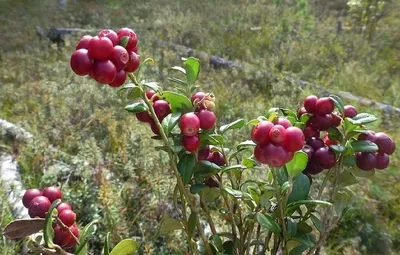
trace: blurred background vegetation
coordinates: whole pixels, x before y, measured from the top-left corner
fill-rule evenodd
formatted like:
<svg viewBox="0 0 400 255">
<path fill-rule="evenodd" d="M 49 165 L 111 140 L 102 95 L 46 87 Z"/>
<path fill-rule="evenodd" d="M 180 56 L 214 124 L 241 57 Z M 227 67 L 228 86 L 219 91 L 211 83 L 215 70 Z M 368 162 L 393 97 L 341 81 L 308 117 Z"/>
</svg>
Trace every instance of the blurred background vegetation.
<svg viewBox="0 0 400 255">
<path fill-rule="evenodd" d="M 181 244 L 178 237 L 156 237 L 158 223 L 164 214 L 174 214 L 171 198 L 173 179 L 167 174 L 165 154 L 154 149 L 157 141 L 150 139 L 151 132 L 148 126 L 141 124 L 122 108 L 129 102 L 116 96 L 116 90 L 73 74 L 69 66 L 69 58 L 83 32 L 67 36 L 62 47 L 38 36 L 34 27 L 39 26 L 46 30 L 55 27 L 90 29 L 92 35 L 103 28 L 131 27 L 139 35 L 139 52 L 142 57 L 154 57 L 157 64 L 145 71 L 150 80 L 161 81 L 165 89 L 172 85 L 166 80 L 168 66 L 180 65 L 180 58 L 188 53 L 179 51 L 172 45 L 181 45 L 247 64 L 243 69 L 215 69 L 203 60 L 199 83 L 202 90 L 215 92 L 217 99 L 217 112 L 220 126 L 240 117 L 249 120 L 264 113 L 270 106 L 298 107 L 304 96 L 313 93 L 321 96 L 320 92 L 301 88 L 296 81 L 305 80 L 338 91 L 345 91 L 399 107 L 400 75 L 400 0 L 233 0 L 229 1 L 111 0 L 64 1 L 46 0 L 0 0 L 0 118 L 19 125 L 34 135 L 34 142 L 27 144 L 18 144 L 14 141 L 0 139 L 0 153 L 12 154 L 19 163 L 23 184 L 27 187 L 43 187 L 56 184 L 62 187 L 66 201 L 71 202 L 82 226 L 97 218 L 103 219 L 97 230 L 96 237 L 90 243 L 91 251 L 99 255 L 106 231 L 111 231 L 114 242 L 126 237 L 137 238 L 141 243 L 141 254 L 176 254 Z M 399 152 L 392 157 L 391 166 L 353 189 L 358 199 L 339 227 L 332 234 L 324 250 L 325 254 L 400 254 L 400 175 L 398 170 Z M 384 112 L 346 100 L 346 104 L 354 104 L 360 112 L 367 111 L 380 116 L 380 121 L 372 127 L 385 131 L 399 143 L 399 116 L 390 112 Z M 0 224 L 2 229 L 14 217 L 10 206 L 4 198 L 10 190 L 0 189 Z M 0 236 L 0 254 L 17 254 L 21 243 L 11 242 Z M 249 139 L 249 129 L 232 135 L 231 145 Z M 62 161 L 66 167 L 60 169 L 53 166 Z"/>
</svg>

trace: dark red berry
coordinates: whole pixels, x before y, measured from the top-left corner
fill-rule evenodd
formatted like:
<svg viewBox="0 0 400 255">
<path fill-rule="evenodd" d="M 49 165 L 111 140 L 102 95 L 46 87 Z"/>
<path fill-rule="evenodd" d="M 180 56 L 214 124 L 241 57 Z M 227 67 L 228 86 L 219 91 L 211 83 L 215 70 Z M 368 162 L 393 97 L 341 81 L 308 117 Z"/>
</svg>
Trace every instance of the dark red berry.
<svg viewBox="0 0 400 255">
<path fill-rule="evenodd" d="M 265 144 L 269 142 L 270 141 L 269 137 L 269 133 L 272 127 L 274 127 L 274 125 L 272 122 L 268 121 L 261 121 L 253 127 L 251 134 L 251 140 L 257 144 Z"/>
<path fill-rule="evenodd" d="M 254 155 L 257 161 L 258 161 L 263 164 L 267 164 L 268 163 L 265 157 L 265 148 L 268 144 L 268 143 L 266 144 L 257 144 L 254 150 Z"/>
<path fill-rule="evenodd" d="M 225 159 L 222 153 L 217 151 L 213 151 L 215 152 L 211 152 L 207 158 L 206 159 L 206 160 L 211 162 L 219 166 L 222 166 L 226 164 L 226 163 Z"/>
<path fill-rule="evenodd" d="M 305 138 L 308 139 L 312 137 L 319 137 L 320 135 L 320 131 L 311 126 L 306 126 L 303 131 Z"/>
<path fill-rule="evenodd" d="M 126 49 L 121 46 L 117 45 L 113 47 L 113 49 L 109 58 L 110 61 L 112 61 L 118 71 L 123 70 L 127 65 L 129 61 L 129 55 Z"/>
<path fill-rule="evenodd" d="M 157 135 L 161 134 L 160 133 L 160 132 L 155 122 L 153 121 L 155 120 L 151 120 L 149 123 L 151 127 L 152 132 Z"/>
<path fill-rule="evenodd" d="M 390 160 L 388 155 L 384 153 L 378 153 L 375 155 L 376 163 L 375 168 L 378 169 L 384 169 L 388 167 Z"/>
<path fill-rule="evenodd" d="M 71 237 L 72 238 L 68 231 L 63 229 L 59 226 L 55 226 L 54 229 L 54 240 L 53 238 L 54 243 L 62 247 L 63 248 L 65 248 L 70 241 Z"/>
<path fill-rule="evenodd" d="M 131 50 L 134 52 L 137 54 L 138 54 L 138 45 L 137 45 Z"/>
<path fill-rule="evenodd" d="M 135 72 L 138 68 L 140 64 L 140 60 L 139 55 L 138 55 L 134 52 L 131 51 L 131 52 L 128 51 L 129 56 L 129 60 L 127 64 L 127 65 L 124 70 L 127 72 Z"/>
<path fill-rule="evenodd" d="M 179 123 L 179 126 L 181 130 L 181 133 L 185 136 L 195 136 L 199 130 L 200 128 L 200 121 L 196 114 L 192 112 L 191 113 L 187 113 L 183 115 L 182 116 Z"/>
<path fill-rule="evenodd" d="M 294 157 L 294 152 L 292 151 L 287 151 L 287 156 L 286 163 L 291 161 Z"/>
<path fill-rule="evenodd" d="M 115 78 L 112 83 L 108 84 L 109 86 L 114 87 L 118 87 L 122 86 L 125 82 L 127 77 L 126 74 L 127 73 L 123 70 L 119 70 L 121 71 L 118 71 Z"/>
<path fill-rule="evenodd" d="M 307 124 L 310 125 L 316 129 L 321 130 L 325 130 L 329 129 L 332 125 L 332 115 L 330 114 L 324 114 L 322 115 L 316 114 L 312 116 L 311 117 L 308 121 Z"/>
<path fill-rule="evenodd" d="M 190 152 L 192 152 L 198 149 L 200 145 L 200 141 L 198 136 L 196 135 L 192 136 L 183 136 L 183 145 L 186 150 Z"/>
<path fill-rule="evenodd" d="M 324 168 L 314 162 L 309 162 L 306 167 L 305 172 L 310 174 L 315 175 L 321 173 L 324 169 Z"/>
<path fill-rule="evenodd" d="M 342 119 L 339 115 L 339 114 L 335 112 L 331 114 L 332 120 L 332 125 L 336 127 L 340 126 Z"/>
<path fill-rule="evenodd" d="M 287 161 L 286 161 L 288 158 L 287 151 L 281 146 L 276 145 L 272 144 L 267 144 L 264 149 L 264 154 L 265 160 L 267 164 L 273 167 L 280 167 L 284 165 Z"/>
<path fill-rule="evenodd" d="M 210 147 L 211 146 L 207 145 L 206 146 L 198 151 L 198 160 L 206 160 L 210 153 Z"/>
<path fill-rule="evenodd" d="M 72 207 L 67 203 L 63 202 L 59 204 L 56 209 L 57 209 L 59 215 L 62 211 L 67 210 L 72 210 Z"/>
<path fill-rule="evenodd" d="M 128 37 L 128 42 L 125 47 L 128 51 L 132 51 L 135 47 L 137 45 L 138 39 L 134 31 L 128 28 L 121 28 L 117 33 L 119 40 L 126 36 Z"/>
<path fill-rule="evenodd" d="M 333 167 L 335 165 L 336 161 L 336 157 L 334 152 L 328 147 L 322 147 L 314 151 L 313 161 L 320 166 L 325 169 L 329 169 Z"/>
<path fill-rule="evenodd" d="M 310 162 L 314 154 L 314 149 L 310 146 L 311 145 L 305 144 L 302 149 L 302 151 L 306 153 L 308 157 L 308 159 Z"/>
<path fill-rule="evenodd" d="M 269 138 L 272 143 L 279 145 L 279 144 L 283 144 L 284 138 L 285 128 L 281 125 L 277 124 L 279 125 L 274 125 L 274 127 L 272 127 L 269 133 Z"/>
<path fill-rule="evenodd" d="M 395 143 L 389 136 L 382 132 L 379 132 L 375 134 L 375 142 L 379 149 L 378 151 L 382 153 L 387 153 L 385 154 L 391 155 L 395 150 Z"/>
<path fill-rule="evenodd" d="M 153 103 L 153 107 L 156 115 L 160 122 L 161 121 L 167 116 L 167 115 L 171 113 L 171 111 L 170 106 L 168 102 L 164 100 L 158 100 Z"/>
<path fill-rule="evenodd" d="M 50 201 L 52 204 L 55 200 L 60 199 L 62 199 L 62 193 L 59 188 L 52 186 L 53 187 L 48 187 L 43 190 L 42 195 L 43 196 L 47 197 Z"/>
<path fill-rule="evenodd" d="M 324 142 L 318 137 L 312 137 L 310 138 L 305 142 L 309 145 L 314 149 L 314 151 L 322 147 L 324 147 Z"/>
<path fill-rule="evenodd" d="M 90 73 L 92 71 L 94 63 L 93 59 L 90 56 L 88 50 L 84 49 L 77 49 L 71 56 L 70 61 L 70 65 L 73 71 L 78 75 L 86 75 Z"/>
<path fill-rule="evenodd" d="M 155 91 L 151 90 L 146 92 L 146 97 L 154 102 L 158 100 L 159 100 L 161 99 L 157 96 L 153 96 L 157 93 Z"/>
<path fill-rule="evenodd" d="M 87 50 L 89 49 L 89 45 L 90 41 L 93 37 L 89 35 L 85 35 L 85 37 L 84 35 L 76 46 L 76 50 L 83 49 L 87 49 Z"/>
<path fill-rule="evenodd" d="M 374 153 L 368 152 L 359 152 L 357 153 L 356 154 L 356 164 L 358 168 L 365 171 L 369 171 L 374 169 L 376 165 L 376 158 Z"/>
<path fill-rule="evenodd" d="M 75 224 L 73 225 L 69 228 L 71 232 L 72 232 L 75 237 L 79 238 L 79 230 L 78 228 Z M 69 241 L 66 245 L 65 247 L 67 248 L 71 248 L 77 244 L 75 240 L 76 239 L 71 236 L 70 240 Z"/>
<path fill-rule="evenodd" d="M 31 218 L 39 217 L 44 219 L 46 214 L 50 208 L 51 204 L 50 200 L 47 197 L 43 196 L 37 196 L 31 200 L 28 206 L 28 212 Z"/>
<path fill-rule="evenodd" d="M 200 121 L 200 128 L 204 130 L 207 130 L 213 128 L 216 122 L 216 116 L 212 111 L 206 110 L 201 110 L 197 115 Z"/>
<path fill-rule="evenodd" d="M 337 145 L 339 142 L 340 141 L 334 140 L 329 139 L 328 135 L 327 137 L 324 138 L 324 142 L 326 146 Z"/>
<path fill-rule="evenodd" d="M 104 84 L 109 84 L 113 82 L 116 77 L 117 73 L 117 71 L 113 63 L 109 60 L 99 60 L 101 61 L 96 61 L 94 65 L 93 72 L 94 79 L 98 82 Z"/>
<path fill-rule="evenodd" d="M 141 122 L 147 123 L 151 123 L 153 120 L 150 115 L 148 111 L 144 111 L 142 112 L 136 113 L 136 118 Z"/>
<path fill-rule="evenodd" d="M 351 118 L 355 117 L 358 113 L 357 109 L 352 105 L 347 105 L 345 106 L 344 107 L 344 116 L 347 117 Z"/>
<path fill-rule="evenodd" d="M 309 95 L 311 96 L 307 96 L 304 100 L 304 106 L 305 110 L 309 113 L 314 113 L 315 111 L 315 106 L 318 99 L 318 97 L 314 95 Z"/>
<path fill-rule="evenodd" d="M 76 219 L 76 214 L 72 210 L 66 209 L 67 210 L 63 210 L 60 214 L 59 212 L 59 218 L 65 225 L 69 227 L 73 225 Z"/>
<path fill-rule="evenodd" d="M 219 187 L 219 184 L 211 177 L 209 177 L 205 183 L 205 185 L 207 185 L 209 187 Z M 221 178 L 218 174 L 213 176 L 216 178 L 219 182 L 221 182 Z"/>
<path fill-rule="evenodd" d="M 332 113 L 335 107 L 335 105 L 332 99 L 328 97 L 321 97 L 323 98 L 319 98 L 315 104 L 315 113 L 322 115 L 324 114 L 328 114 Z"/>
<path fill-rule="evenodd" d="M 284 118 L 278 118 L 274 124 L 278 124 L 282 126 L 286 129 L 292 126 L 291 122 L 288 119 Z"/>
<path fill-rule="evenodd" d="M 299 118 L 304 114 L 307 114 L 308 113 L 306 109 L 304 108 L 306 107 L 302 107 L 302 108 L 298 110 L 297 115 L 298 119 Z"/>
<path fill-rule="evenodd" d="M 358 140 L 368 140 L 375 143 L 375 132 L 371 130 L 367 130 L 369 131 L 366 133 L 362 133 L 358 136 Z"/>
<path fill-rule="evenodd" d="M 98 36 L 94 36 L 89 43 L 89 50 L 90 56 L 91 56 L 96 59 L 101 60 L 108 58 L 110 56 L 113 49 L 113 45 L 112 41 L 108 38 L 107 37 L 103 37 L 99 38 Z"/>
<path fill-rule="evenodd" d="M 302 130 L 296 127 L 289 127 L 285 130 L 284 134 L 284 138 L 283 145 L 287 151 L 291 151 L 292 152 L 300 150 L 303 146 L 305 141 L 305 137 Z"/>
<path fill-rule="evenodd" d="M 42 191 L 41 191 L 38 189 L 28 189 L 24 194 L 22 200 L 24 207 L 28 208 L 29 204 L 33 198 L 37 197 L 42 195 Z"/>
<path fill-rule="evenodd" d="M 114 47 L 115 46 L 119 43 L 119 39 L 117 33 L 114 31 L 110 29 L 107 29 L 103 30 L 98 33 L 98 37 L 100 38 L 102 37 L 106 37 L 111 40 L 111 41 Z"/>
</svg>

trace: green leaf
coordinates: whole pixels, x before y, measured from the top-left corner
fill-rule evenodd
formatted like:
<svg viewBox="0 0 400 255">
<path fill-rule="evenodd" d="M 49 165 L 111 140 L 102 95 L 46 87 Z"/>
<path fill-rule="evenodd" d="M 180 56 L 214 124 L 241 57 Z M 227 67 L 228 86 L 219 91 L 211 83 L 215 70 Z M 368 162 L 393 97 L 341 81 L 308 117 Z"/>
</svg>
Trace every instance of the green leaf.
<svg viewBox="0 0 400 255">
<path fill-rule="evenodd" d="M 179 172 L 182 178 L 182 180 L 184 184 L 188 184 L 190 181 L 192 177 L 194 171 L 194 167 L 196 163 L 195 160 L 195 155 L 193 154 L 184 154 L 180 159 L 177 166 Z"/>
<path fill-rule="evenodd" d="M 119 45 L 120 45 L 125 48 L 128 43 L 129 39 L 129 36 L 123 36 L 119 41 Z"/>
<path fill-rule="evenodd" d="M 221 238 L 217 235 L 212 235 L 210 238 L 218 251 L 222 251 L 223 249 L 223 244 Z"/>
<path fill-rule="evenodd" d="M 378 147 L 376 144 L 368 140 L 356 140 L 358 141 L 353 141 L 350 143 L 352 148 L 353 148 L 355 152 L 374 152 L 378 151 L 379 148 Z"/>
<path fill-rule="evenodd" d="M 270 208 L 271 204 L 270 199 L 272 198 L 273 194 L 273 192 L 267 192 L 269 191 L 265 192 L 260 196 L 260 205 L 267 209 Z"/>
<path fill-rule="evenodd" d="M 117 94 L 120 96 L 126 91 L 127 91 L 126 96 L 129 99 L 135 99 L 140 97 L 141 96 L 141 92 L 140 87 L 136 85 L 133 83 L 129 83 L 124 85 L 118 90 Z"/>
<path fill-rule="evenodd" d="M 258 204 L 260 201 L 260 196 L 256 189 L 253 187 L 250 186 L 247 188 L 250 195 L 254 201 Z"/>
<path fill-rule="evenodd" d="M 282 194 L 286 193 L 287 189 L 288 191 L 291 186 L 290 182 L 288 181 L 284 183 L 281 187 L 281 192 Z"/>
<path fill-rule="evenodd" d="M 375 175 L 375 169 L 368 171 L 364 171 L 354 167 L 355 168 L 351 168 L 350 170 L 353 175 L 359 177 L 367 178 L 372 177 Z"/>
<path fill-rule="evenodd" d="M 54 234 L 54 230 L 52 226 L 52 223 L 53 215 L 55 212 L 57 206 L 61 203 L 61 199 L 57 199 L 52 203 L 50 208 L 46 214 L 45 218 L 44 235 L 44 240 L 46 247 L 50 248 L 54 248 L 55 246 L 55 244 L 53 242 Z"/>
<path fill-rule="evenodd" d="M 223 254 L 232 255 L 234 255 L 235 254 L 234 245 L 233 241 L 229 240 L 223 243 Z"/>
<path fill-rule="evenodd" d="M 198 77 L 198 75 L 200 71 L 200 64 L 199 59 L 192 57 L 190 57 L 186 59 L 182 59 L 184 60 L 184 67 L 186 71 L 186 75 L 188 83 L 189 85 L 194 84 Z"/>
<path fill-rule="evenodd" d="M 285 115 L 283 116 L 289 116 L 294 118 L 297 119 L 297 114 L 293 111 L 289 109 L 280 108 L 281 112 Z"/>
<path fill-rule="evenodd" d="M 342 145 L 338 144 L 340 145 L 330 145 L 329 147 L 335 152 L 339 154 L 344 152 L 346 151 L 346 147 Z"/>
<path fill-rule="evenodd" d="M 197 213 L 193 212 L 192 212 L 189 217 L 188 222 L 188 233 L 190 240 L 192 237 L 196 226 L 197 220 Z"/>
<path fill-rule="evenodd" d="M 103 253 L 105 255 L 109 255 L 110 251 L 109 253 L 110 242 L 109 244 L 109 238 L 110 232 L 107 232 L 107 233 L 104 244 Z"/>
<path fill-rule="evenodd" d="M 127 112 L 137 113 L 141 112 L 148 111 L 148 109 L 147 105 L 143 102 L 138 102 L 125 106 L 125 110 L 129 111 Z"/>
<path fill-rule="evenodd" d="M 222 136 L 213 134 L 213 135 L 208 134 L 204 133 L 200 133 L 199 136 L 200 141 L 201 145 L 212 145 L 219 146 L 223 144 L 224 143 L 223 138 Z"/>
<path fill-rule="evenodd" d="M 176 111 L 192 109 L 193 107 L 191 101 L 185 95 L 178 93 L 170 91 L 164 91 L 161 96 L 163 98 L 170 103 L 171 109 L 172 112 L 176 112 Z"/>
<path fill-rule="evenodd" d="M 307 198 L 310 190 L 310 183 L 309 179 L 306 175 L 302 174 L 299 174 L 294 180 L 292 191 L 288 198 L 287 203 L 291 203 L 297 201 L 301 201 Z"/>
<path fill-rule="evenodd" d="M 257 145 L 251 140 L 247 140 L 247 141 L 242 142 L 238 145 L 237 146 L 237 150 L 240 150 L 246 148 L 253 148 Z"/>
<path fill-rule="evenodd" d="M 150 89 L 155 91 L 156 92 L 160 91 L 160 87 L 158 82 L 144 82 L 143 85 L 144 86 Z"/>
<path fill-rule="evenodd" d="M 331 206 L 333 205 L 329 202 L 320 200 L 300 200 L 298 201 L 293 202 L 289 204 L 288 203 L 288 207 L 295 207 L 301 205 L 314 205 L 327 206 Z"/>
<path fill-rule="evenodd" d="M 348 205 L 350 197 L 349 196 L 346 192 L 340 191 L 338 191 L 335 196 L 335 198 L 333 202 L 334 211 L 336 215 L 341 215 L 341 214 L 343 211 Z"/>
<path fill-rule="evenodd" d="M 239 119 L 231 123 L 224 125 L 220 127 L 220 131 L 222 134 L 228 130 L 233 129 L 238 129 L 242 128 L 245 124 L 245 123 L 244 119 Z"/>
<path fill-rule="evenodd" d="M 344 127 L 346 135 L 348 133 L 349 133 L 359 127 L 358 126 L 358 125 L 352 123 L 352 120 L 350 118 L 346 117 L 345 119 L 344 117 Z"/>
<path fill-rule="evenodd" d="M 282 185 L 289 180 L 289 176 L 286 168 L 284 167 L 282 167 L 277 170 L 277 183 L 278 181 L 279 185 Z"/>
<path fill-rule="evenodd" d="M 317 230 L 321 233 L 323 229 L 322 226 L 322 224 L 319 218 L 312 214 L 311 215 L 311 219 L 313 223 Z"/>
<path fill-rule="evenodd" d="M 258 119 L 252 119 L 254 120 L 250 120 L 250 121 L 246 123 L 246 126 L 252 126 L 256 125 L 261 121 Z"/>
<path fill-rule="evenodd" d="M 87 244 L 89 240 L 90 237 L 94 235 L 95 231 L 95 226 L 94 224 L 100 222 L 98 221 L 100 220 L 96 219 L 87 224 L 81 232 L 79 238 L 80 244 L 77 246 L 75 246 L 75 255 L 86 255 L 88 250 Z"/>
<path fill-rule="evenodd" d="M 221 171 L 221 167 L 209 161 L 205 160 L 200 160 L 195 164 L 194 171 L 196 173 L 203 173 L 212 174 L 214 175 L 220 172 Z"/>
<path fill-rule="evenodd" d="M 243 192 L 242 192 L 238 190 L 232 189 L 228 187 L 224 187 L 223 190 L 230 195 L 231 195 L 236 198 L 242 198 L 243 196 Z"/>
<path fill-rule="evenodd" d="M 244 158 L 241 163 L 243 163 L 241 164 L 247 168 L 252 168 L 257 165 L 257 162 L 254 160 L 250 158 Z"/>
<path fill-rule="evenodd" d="M 157 237 L 164 235 L 170 234 L 174 231 L 176 230 L 183 229 L 183 227 L 180 221 L 166 216 L 164 216 L 160 223 L 160 226 L 158 230 Z"/>
<path fill-rule="evenodd" d="M 312 232 L 312 227 L 307 224 L 306 222 L 302 221 L 303 222 L 299 222 L 297 225 L 297 229 L 299 232 L 306 233 L 306 234 Z"/>
<path fill-rule="evenodd" d="M 306 122 L 311 118 L 312 114 L 310 114 L 306 113 L 308 114 L 303 114 L 300 118 L 300 122 L 304 123 L 308 123 Z"/>
<path fill-rule="evenodd" d="M 183 80 L 176 78 L 168 78 L 169 81 L 176 83 L 185 87 L 187 86 L 186 82 L 183 81 Z"/>
<path fill-rule="evenodd" d="M 201 192 L 203 190 L 208 188 L 209 187 L 203 184 L 195 184 L 190 187 L 190 191 L 192 194 L 196 194 Z"/>
<path fill-rule="evenodd" d="M 177 124 L 181 116 L 181 112 L 173 112 L 175 113 L 171 113 L 165 117 L 162 121 L 162 127 L 166 135 L 168 135 Z"/>
<path fill-rule="evenodd" d="M 352 185 L 359 183 L 358 182 L 357 178 L 349 171 L 345 171 L 341 173 L 338 180 L 339 187 L 346 187 Z"/>
<path fill-rule="evenodd" d="M 340 97 L 339 97 L 336 95 L 330 95 L 329 98 L 332 99 L 332 100 L 337 108 L 338 108 L 339 113 L 343 116 L 344 116 L 344 106 L 343 102 Z"/>
<path fill-rule="evenodd" d="M 328 134 L 328 138 L 331 140 L 336 140 L 342 142 L 343 140 L 343 136 L 341 132 L 340 132 L 338 128 L 334 127 L 332 127 L 327 130 Z"/>
<path fill-rule="evenodd" d="M 343 159 L 344 164 L 350 166 L 354 166 L 356 164 L 356 160 L 354 155 L 347 155 L 349 156 L 344 156 Z"/>
<path fill-rule="evenodd" d="M 261 213 L 257 213 L 257 217 L 256 215 L 257 220 L 261 226 L 262 227 L 274 233 L 281 233 L 281 227 L 275 221 L 271 216 L 262 214 Z"/>
<path fill-rule="evenodd" d="M 290 177 L 293 178 L 297 176 L 302 173 L 302 171 L 306 168 L 308 160 L 308 157 L 306 153 L 302 151 L 297 151 L 294 156 L 292 160 L 286 164 L 286 168 Z"/>
<path fill-rule="evenodd" d="M 289 255 L 302 255 L 304 251 L 305 251 L 310 248 L 308 247 L 310 246 L 303 244 L 298 246 L 297 246 L 294 248 L 290 250 Z"/>
<path fill-rule="evenodd" d="M 123 239 L 114 247 L 110 253 L 110 255 L 130 255 L 138 250 L 138 245 L 136 241 L 132 239 Z"/>
<path fill-rule="evenodd" d="M 306 234 L 298 232 L 299 233 L 295 236 L 291 238 L 309 247 L 311 247 L 315 246 L 315 240 L 314 242 L 315 237 L 311 234 Z"/>
<path fill-rule="evenodd" d="M 377 120 L 377 119 L 374 115 L 365 113 L 361 113 L 352 118 L 349 118 L 349 120 L 352 124 L 357 125 L 364 125 L 370 123 L 371 123 Z"/>
<path fill-rule="evenodd" d="M 289 217 L 287 219 L 287 230 L 291 236 L 295 236 L 297 232 L 297 225 L 296 221 Z"/>
</svg>

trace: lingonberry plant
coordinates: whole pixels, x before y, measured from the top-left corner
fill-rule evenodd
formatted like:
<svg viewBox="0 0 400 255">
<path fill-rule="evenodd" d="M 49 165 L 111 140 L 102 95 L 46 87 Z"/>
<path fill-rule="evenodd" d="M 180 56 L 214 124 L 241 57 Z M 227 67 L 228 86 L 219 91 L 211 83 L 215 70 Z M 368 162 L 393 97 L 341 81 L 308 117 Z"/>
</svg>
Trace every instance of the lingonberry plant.
<svg viewBox="0 0 400 255">
<path fill-rule="evenodd" d="M 135 53 L 137 42 L 136 34 L 128 28 L 124 28 L 116 33 L 110 30 L 103 30 L 96 37 L 84 36 L 71 57 L 71 67 L 77 75 L 89 75 L 99 82 L 120 88 L 118 94 L 133 101 L 124 108 L 135 115 L 138 121 L 148 124 L 154 134 L 153 138 L 161 143 L 155 149 L 165 151 L 169 157 L 169 173 L 175 176 L 176 184 L 173 194 L 175 209 L 180 210 L 178 219 L 165 216 L 160 224 L 159 234 L 165 234 L 177 230 L 184 231 L 186 238 L 186 249 L 189 254 L 299 254 L 318 254 L 328 235 L 337 225 L 350 206 L 353 194 L 348 187 L 357 184 L 360 178 L 372 176 L 376 169 L 385 169 L 389 163 L 389 156 L 395 151 L 395 144 L 389 136 L 381 132 L 376 133 L 368 129 L 366 125 L 377 120 L 372 114 L 358 112 L 354 106 L 344 104 L 338 96 L 320 97 L 313 95 L 306 97 L 302 107 L 295 111 L 283 107 L 267 109 L 265 114 L 247 122 L 242 119 L 217 127 L 215 114 L 216 98 L 212 93 L 200 91 L 196 83 L 200 70 L 199 60 L 192 58 L 183 58 L 183 67 L 173 66 L 170 71 L 176 75 L 167 79 L 177 86 L 172 90 L 164 90 L 159 83 L 147 81 L 142 75 L 142 68 L 154 60 L 147 58 L 139 66 L 139 56 Z M 34 215 L 52 219 L 52 210 L 57 200 L 50 206 L 51 200 L 61 198 L 57 192 L 49 190 L 51 199 L 41 198 L 42 193 L 38 190 L 30 190 L 23 199 L 24 204 L 31 204 L 36 198 Z M 74 223 L 76 216 L 66 204 L 60 203 L 58 217 L 64 228 L 56 226 L 54 238 L 61 246 L 66 243 L 64 230 Z M 226 134 L 246 127 L 250 130 L 247 141 L 235 141 L 235 148 L 227 148 L 226 143 L 229 138 Z M 76 254 L 85 254 L 86 249 L 75 248 Z M 105 254 L 109 254 L 108 238 L 105 243 Z M 321 175 L 321 181 L 312 181 L 317 175 Z M 82 234 L 83 240 L 87 242 L 88 235 Z M 122 86 L 128 77 L 131 82 Z M 45 248 L 55 248 L 46 244 Z M 204 228 L 210 229 L 208 235 Z"/>
</svg>

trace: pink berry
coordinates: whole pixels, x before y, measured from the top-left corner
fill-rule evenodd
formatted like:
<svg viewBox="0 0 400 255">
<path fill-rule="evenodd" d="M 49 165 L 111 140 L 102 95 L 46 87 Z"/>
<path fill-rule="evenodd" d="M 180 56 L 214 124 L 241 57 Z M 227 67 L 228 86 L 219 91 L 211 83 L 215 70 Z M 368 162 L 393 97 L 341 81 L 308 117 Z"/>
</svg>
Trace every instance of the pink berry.
<svg viewBox="0 0 400 255">
<path fill-rule="evenodd" d="M 215 151 L 210 153 L 206 160 L 211 162 L 219 166 L 222 166 L 226 164 L 226 163 L 225 159 L 222 153 L 217 151 Z"/>
<path fill-rule="evenodd" d="M 272 127 L 274 127 L 274 124 L 269 121 L 261 121 L 253 127 L 251 134 L 251 140 L 257 144 L 265 144 L 269 142 L 270 141 L 269 137 L 269 133 Z"/>
<path fill-rule="evenodd" d="M 347 105 L 345 106 L 344 107 L 344 116 L 347 117 L 351 118 L 355 117 L 358 113 L 357 109 L 352 105 Z"/>
<path fill-rule="evenodd" d="M 286 129 L 292 126 L 291 122 L 288 119 L 284 118 L 278 118 L 274 124 L 278 124 L 282 126 Z"/>
<path fill-rule="evenodd" d="M 384 169 L 388 167 L 390 160 L 388 155 L 384 153 L 378 153 L 375 155 L 376 163 L 375 168 L 378 169 Z"/>
<path fill-rule="evenodd" d="M 59 204 L 56 209 L 57 209 L 57 210 L 59 214 L 63 211 L 69 209 L 67 210 L 72 210 L 72 207 L 67 203 L 63 202 Z"/>
<path fill-rule="evenodd" d="M 375 142 L 376 144 L 379 148 L 379 152 L 389 154 L 387 155 L 391 155 L 395 150 L 395 144 L 394 142 L 389 136 L 382 132 L 379 132 L 375 134 Z"/>
<path fill-rule="evenodd" d="M 59 212 L 59 218 L 65 225 L 69 227 L 73 225 L 76 219 L 76 214 L 72 210 L 66 209 L 67 210 L 63 210 L 60 214 Z"/>
<path fill-rule="evenodd" d="M 211 146 L 207 145 L 206 146 L 198 151 L 198 160 L 206 160 L 209 155 L 211 151 L 210 152 L 210 147 Z"/>
<path fill-rule="evenodd" d="M 142 112 L 136 113 L 136 118 L 141 122 L 147 123 L 151 123 L 153 120 L 150 115 L 148 111 L 144 111 Z"/>
<path fill-rule="evenodd" d="M 214 113 L 214 112 L 207 110 L 201 110 L 197 115 L 200 121 L 200 128 L 204 130 L 207 130 L 213 128 L 216 122 L 216 116 Z"/>
<path fill-rule="evenodd" d="M 121 28 L 117 33 L 119 40 L 126 36 L 128 37 L 128 42 L 125 47 L 128 51 L 132 51 L 135 47 L 137 44 L 138 40 L 137 36 L 133 30 L 128 28 Z"/>
<path fill-rule="evenodd" d="M 198 149 L 200 145 L 200 140 L 198 136 L 196 135 L 192 136 L 183 136 L 183 145 L 186 150 L 190 152 L 192 152 Z"/>
<path fill-rule="evenodd" d="M 303 146 L 305 141 L 305 137 L 302 130 L 296 127 L 289 127 L 285 130 L 284 134 L 284 138 L 283 145 L 287 151 L 288 151 L 292 152 L 300 150 Z"/>
<path fill-rule="evenodd" d="M 287 152 L 282 146 L 271 144 L 267 144 L 264 149 L 264 154 L 265 160 L 267 164 L 273 167 L 280 167 L 284 165 L 287 161 L 288 157 Z"/>
<path fill-rule="evenodd" d="M 323 168 L 325 169 L 329 169 L 333 167 L 335 165 L 336 161 L 336 156 L 334 152 L 328 147 L 322 147 L 314 151 L 315 152 L 313 158 L 314 161 Z"/>
<path fill-rule="evenodd" d="M 325 130 L 329 129 L 332 125 L 332 115 L 330 114 L 322 114 L 324 115 L 315 114 L 308 120 L 307 124 L 312 126 L 313 127 L 318 130 Z"/>
<path fill-rule="evenodd" d="M 200 128 L 200 121 L 198 117 L 192 111 L 191 113 L 187 113 L 182 116 L 179 123 L 179 126 L 181 130 L 181 133 L 185 136 L 195 136 L 199 130 Z"/>
<path fill-rule="evenodd" d="M 269 133 L 269 137 L 270 141 L 274 143 L 275 144 L 280 145 L 278 144 L 283 144 L 284 138 L 285 129 L 282 125 L 276 124 L 278 125 L 274 125 L 274 127 L 272 127 Z"/>
<path fill-rule="evenodd" d="M 153 101 L 154 102 L 158 100 L 159 100 L 161 99 L 157 96 L 153 96 L 157 93 L 155 91 L 151 90 L 146 92 L 146 96 L 148 99 L 152 99 Z"/>
<path fill-rule="evenodd" d="M 358 168 L 364 171 L 370 171 L 374 169 L 376 165 L 376 158 L 374 153 L 368 152 L 359 152 L 357 153 L 356 154 L 356 164 Z"/>
</svg>

